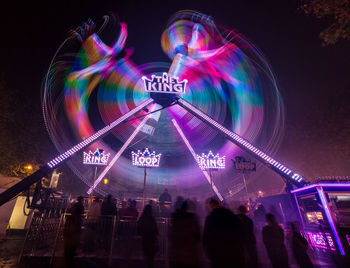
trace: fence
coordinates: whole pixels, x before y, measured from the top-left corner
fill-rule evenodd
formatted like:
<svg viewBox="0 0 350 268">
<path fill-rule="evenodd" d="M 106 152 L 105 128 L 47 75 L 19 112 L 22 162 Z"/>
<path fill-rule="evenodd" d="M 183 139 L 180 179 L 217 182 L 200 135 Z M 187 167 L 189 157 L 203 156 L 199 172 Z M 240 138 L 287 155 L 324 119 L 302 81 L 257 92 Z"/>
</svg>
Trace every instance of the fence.
<svg viewBox="0 0 350 268">
<path fill-rule="evenodd" d="M 102 216 L 98 217 L 83 217 L 81 232 L 71 239 L 79 239 L 79 245 L 76 254 L 76 260 L 82 260 L 87 259 L 103 266 L 112 264 L 123 261 L 143 261 L 143 255 L 141 243 L 141 238 L 137 233 L 137 221 L 135 218 L 125 217 Z M 53 218 L 33 217 L 32 222 L 27 234 L 21 256 L 19 261 L 21 264 L 26 263 L 46 265 L 52 267 L 62 267 L 64 264 L 64 259 L 65 253 L 64 249 L 67 242 L 67 235 L 65 240 L 64 236 L 67 226 L 66 222 L 69 220 L 70 214 L 62 214 L 61 218 Z M 156 261 L 167 263 L 168 253 L 168 226 L 169 222 L 167 218 L 157 218 L 159 250 L 156 256 Z"/>
</svg>

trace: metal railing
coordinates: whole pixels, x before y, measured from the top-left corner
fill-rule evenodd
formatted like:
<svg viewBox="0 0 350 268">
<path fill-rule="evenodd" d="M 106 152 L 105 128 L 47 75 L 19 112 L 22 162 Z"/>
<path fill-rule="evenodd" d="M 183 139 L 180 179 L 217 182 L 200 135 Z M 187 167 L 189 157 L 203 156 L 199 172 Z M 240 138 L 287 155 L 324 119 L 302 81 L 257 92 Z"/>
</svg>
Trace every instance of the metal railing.
<svg viewBox="0 0 350 268">
<path fill-rule="evenodd" d="M 79 234 L 77 234 L 79 241 L 76 251 L 75 258 L 77 260 L 86 258 L 102 265 L 111 265 L 118 260 L 143 260 L 143 255 L 141 238 L 137 233 L 137 219 L 130 217 L 102 216 L 97 217 L 85 216 L 82 219 L 81 229 Z M 29 262 L 31 258 L 46 264 L 51 267 L 60 267 L 64 265 L 65 255 L 65 243 L 71 238 L 66 234 L 67 220 L 71 215 L 66 213 L 61 215 L 61 217 L 52 219 L 39 217 L 34 217 L 27 234 L 19 261 L 20 263 Z M 167 262 L 168 256 L 168 228 L 169 222 L 167 218 L 157 218 L 158 236 L 159 249 L 156 255 L 155 260 Z"/>
<path fill-rule="evenodd" d="M 41 213 L 34 214 L 29 228 L 27 232 L 21 253 L 19 257 L 18 263 L 21 263 L 23 261 L 23 257 L 47 257 L 51 256 L 54 250 L 55 242 L 57 236 L 57 232 L 60 228 L 60 224 L 61 218 L 53 218 L 47 217 Z"/>
</svg>

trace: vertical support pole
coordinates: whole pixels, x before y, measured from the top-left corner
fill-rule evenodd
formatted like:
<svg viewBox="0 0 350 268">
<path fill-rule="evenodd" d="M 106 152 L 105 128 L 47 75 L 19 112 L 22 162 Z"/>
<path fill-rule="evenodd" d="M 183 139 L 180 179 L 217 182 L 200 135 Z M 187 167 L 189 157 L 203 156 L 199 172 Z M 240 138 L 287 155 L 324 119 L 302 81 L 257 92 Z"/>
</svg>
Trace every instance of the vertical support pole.
<svg viewBox="0 0 350 268">
<path fill-rule="evenodd" d="M 213 180 L 212 175 L 212 171 L 213 170 L 209 169 L 209 174 L 211 187 L 213 187 Z"/>
<path fill-rule="evenodd" d="M 303 216 L 300 210 L 300 209 L 297 197 L 295 193 L 293 194 L 294 196 L 295 204 L 297 208 L 299 215 L 303 230 L 305 233 L 306 228 L 305 230 L 305 226 Z"/>
<path fill-rule="evenodd" d="M 93 182 L 93 186 L 95 184 L 97 173 L 97 166 L 95 166 L 94 173 Z M 93 195 L 93 191 L 92 191 L 89 196 L 92 195 Z"/>
<path fill-rule="evenodd" d="M 113 216 L 113 223 L 112 236 L 111 240 L 110 249 L 108 260 L 108 267 L 112 267 L 112 262 L 113 252 L 114 244 L 116 237 L 116 231 L 118 222 L 117 220 L 117 216 Z"/>
<path fill-rule="evenodd" d="M 169 218 L 164 218 L 165 220 L 165 228 L 166 228 L 165 232 L 165 236 L 164 241 L 165 239 L 165 268 L 169 268 L 169 238 L 168 240 L 169 234 Z"/>
<path fill-rule="evenodd" d="M 146 188 L 146 184 L 147 170 L 146 172 L 147 167 L 145 165 L 144 170 L 144 180 L 143 195 L 143 209 L 145 205 L 145 198 Z"/>
<path fill-rule="evenodd" d="M 246 204 L 249 204 L 249 197 L 248 193 L 246 180 L 244 171 L 243 170 L 242 175 L 243 179 L 246 192 L 246 196 L 248 203 Z"/>
<path fill-rule="evenodd" d="M 65 215 L 65 211 L 63 214 L 62 212 L 60 219 L 58 227 L 56 233 L 54 244 L 51 254 L 50 259 L 49 267 L 53 267 L 55 255 L 57 247 L 57 245 L 61 230 L 61 227 L 63 230 L 64 219 Z"/>
<path fill-rule="evenodd" d="M 330 226 L 335 240 L 339 251 L 341 255 L 345 255 L 345 253 L 339 236 L 334 222 L 332 216 L 325 194 L 322 187 L 316 187 L 318 193 L 323 207 L 325 213 L 329 224 Z M 325 238 L 327 242 L 327 238 L 325 234 Z"/>
</svg>

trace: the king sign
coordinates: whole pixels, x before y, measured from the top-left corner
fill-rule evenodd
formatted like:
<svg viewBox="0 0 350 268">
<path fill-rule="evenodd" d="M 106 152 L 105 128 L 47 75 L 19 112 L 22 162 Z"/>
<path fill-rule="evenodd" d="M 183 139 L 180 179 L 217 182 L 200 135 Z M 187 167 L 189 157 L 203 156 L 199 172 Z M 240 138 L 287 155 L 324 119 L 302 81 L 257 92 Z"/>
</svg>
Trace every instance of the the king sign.
<svg viewBox="0 0 350 268">
<path fill-rule="evenodd" d="M 197 156 L 197 160 L 198 164 L 201 169 L 224 169 L 225 167 L 225 156 L 219 157 L 219 154 L 214 155 L 212 152 L 213 151 L 209 151 L 208 155 L 202 153 L 202 156 L 198 155 Z"/>
<path fill-rule="evenodd" d="M 107 165 L 108 159 L 111 153 L 105 154 L 103 150 L 97 149 L 96 150 L 94 153 L 90 151 L 89 152 L 89 153 L 84 152 L 84 157 L 83 162 L 84 164 L 93 165 Z"/>
<path fill-rule="evenodd" d="M 186 79 L 180 82 L 179 83 L 178 78 L 168 76 L 168 73 L 164 73 L 160 76 L 154 75 L 151 76 L 151 80 L 144 76 L 142 78 L 144 81 L 145 89 L 147 92 L 162 93 L 184 94 L 187 81 Z"/>
</svg>

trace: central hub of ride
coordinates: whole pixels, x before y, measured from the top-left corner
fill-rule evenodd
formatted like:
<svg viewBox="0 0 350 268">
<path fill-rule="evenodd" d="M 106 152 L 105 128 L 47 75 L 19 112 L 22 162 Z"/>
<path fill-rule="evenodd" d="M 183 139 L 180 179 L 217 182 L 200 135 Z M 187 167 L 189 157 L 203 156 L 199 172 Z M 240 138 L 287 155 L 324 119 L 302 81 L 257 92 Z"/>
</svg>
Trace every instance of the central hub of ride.
<svg viewBox="0 0 350 268">
<path fill-rule="evenodd" d="M 167 106 L 177 100 L 179 94 L 184 94 L 187 80 L 179 81 L 178 77 L 170 77 L 166 72 L 161 75 L 151 75 L 151 80 L 144 75 L 142 78 L 144 82 L 145 90 L 150 93 L 150 97 L 157 103 L 163 106 Z"/>
</svg>

